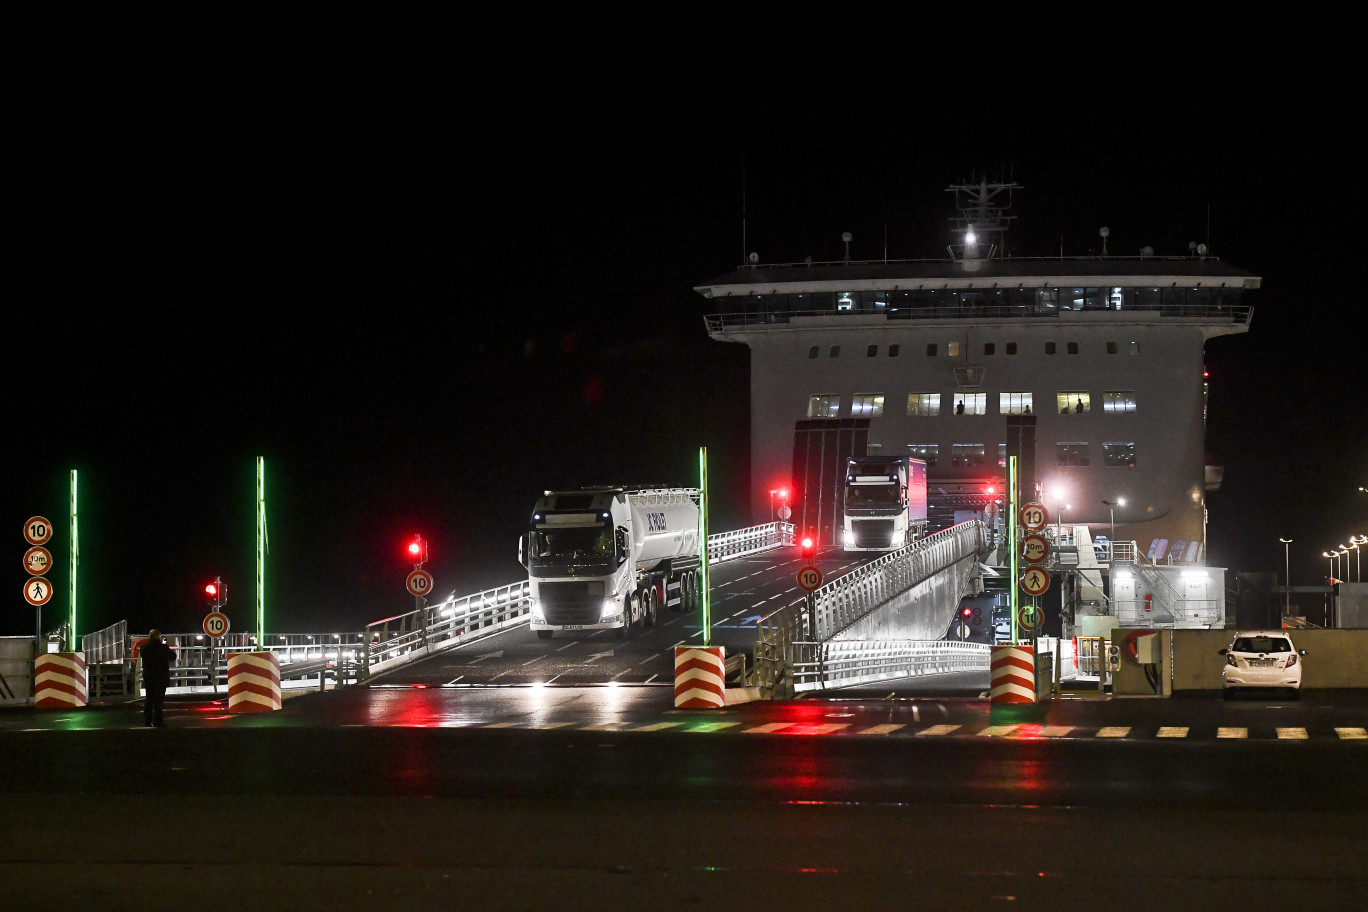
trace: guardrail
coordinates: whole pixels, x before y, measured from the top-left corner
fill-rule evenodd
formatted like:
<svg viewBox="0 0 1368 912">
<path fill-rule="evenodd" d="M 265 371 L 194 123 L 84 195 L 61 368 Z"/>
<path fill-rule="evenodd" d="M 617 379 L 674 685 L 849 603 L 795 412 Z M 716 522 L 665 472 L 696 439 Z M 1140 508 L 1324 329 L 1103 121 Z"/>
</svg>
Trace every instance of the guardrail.
<svg viewBox="0 0 1368 912">
<path fill-rule="evenodd" d="M 897 594 L 908 590 L 969 554 L 987 554 L 986 530 L 982 521 L 972 520 L 934 533 L 883 556 L 823 585 L 813 593 L 815 639 L 825 642 Z"/>
</svg>

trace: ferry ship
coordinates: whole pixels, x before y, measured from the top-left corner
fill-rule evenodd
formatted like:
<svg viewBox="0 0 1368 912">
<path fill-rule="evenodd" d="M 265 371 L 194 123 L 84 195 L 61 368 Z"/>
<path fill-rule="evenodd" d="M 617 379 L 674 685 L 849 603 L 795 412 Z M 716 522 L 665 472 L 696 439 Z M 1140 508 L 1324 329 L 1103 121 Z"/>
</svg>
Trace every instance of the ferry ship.
<svg viewBox="0 0 1368 912">
<path fill-rule="evenodd" d="M 841 475 L 848 456 L 908 455 L 927 463 L 930 531 L 975 517 L 992 523 L 1001 505 L 1009 446 L 1024 468 L 1021 500 L 1038 499 L 1050 513 L 1051 524 L 1086 529 L 1094 540 L 1130 542 L 1154 564 L 1205 565 L 1207 493 L 1220 485 L 1220 467 L 1207 465 L 1205 343 L 1211 337 L 1248 332 L 1260 276 L 1224 263 L 1200 243 L 1172 255 L 1147 248 L 1130 257 L 1107 254 L 1107 229 L 1101 229 L 1100 255 L 1015 258 L 1004 253 L 1018 183 L 984 181 L 951 185 L 956 209 L 945 259 L 762 263 L 754 252 L 742 266 L 695 288 L 711 305 L 705 324 L 712 339 L 746 345 L 750 352 L 750 513 L 758 523 L 775 517 L 774 490 L 785 490 L 791 521 L 827 546 L 839 542 Z"/>
</svg>

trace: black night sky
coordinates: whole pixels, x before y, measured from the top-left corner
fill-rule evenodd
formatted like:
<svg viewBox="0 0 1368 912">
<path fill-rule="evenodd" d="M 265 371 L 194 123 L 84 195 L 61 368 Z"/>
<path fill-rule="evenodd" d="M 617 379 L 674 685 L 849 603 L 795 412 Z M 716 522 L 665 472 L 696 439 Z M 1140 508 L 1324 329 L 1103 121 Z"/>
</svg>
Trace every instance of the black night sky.
<svg viewBox="0 0 1368 912">
<path fill-rule="evenodd" d="M 198 630 L 202 583 L 217 574 L 228 581 L 234 629 L 252 628 L 254 458 L 266 457 L 270 534 L 266 626 L 286 633 L 350 629 L 410 609 L 402 544 L 415 532 L 428 537 L 437 592 L 469 592 L 519 579 L 515 539 L 540 489 L 603 482 L 695 483 L 698 446 L 709 448 L 714 531 L 743 526 L 748 467 L 747 351 L 707 339 L 696 285 L 732 269 L 752 249 L 766 261 L 838 259 L 848 230 L 854 258 L 941 256 L 948 238 L 951 184 L 988 174 L 1021 183 L 1012 247 L 1023 256 L 1095 251 L 1104 224 L 1111 253 L 1184 253 L 1190 240 L 1264 278 L 1250 333 L 1209 343 L 1209 448 L 1226 466 L 1225 487 L 1210 495 L 1210 562 L 1233 571 L 1283 572 L 1283 537 L 1290 537 L 1293 583 L 1321 582 L 1330 568 L 1320 552 L 1368 528 L 1367 472 L 1358 281 L 1363 209 L 1341 74 L 1224 46 L 1199 72 L 1061 79 L 1062 57 L 963 78 L 948 51 L 938 60 L 800 45 L 709 49 L 707 30 L 678 35 L 672 48 L 577 43 L 541 53 L 496 40 L 477 57 L 408 46 L 396 26 L 315 51 L 252 43 L 201 57 L 183 41 L 105 66 L 67 45 L 12 86 L 7 127 L 4 382 L 11 413 L 4 501 L 14 540 L 2 634 L 32 634 L 35 612 L 23 602 L 22 521 L 43 513 L 56 522 L 54 583 L 65 587 L 67 474 L 80 471 L 80 633 L 126 618 L 132 629 Z M 49 629 L 67 612 L 62 588 L 43 614 Z"/>
</svg>

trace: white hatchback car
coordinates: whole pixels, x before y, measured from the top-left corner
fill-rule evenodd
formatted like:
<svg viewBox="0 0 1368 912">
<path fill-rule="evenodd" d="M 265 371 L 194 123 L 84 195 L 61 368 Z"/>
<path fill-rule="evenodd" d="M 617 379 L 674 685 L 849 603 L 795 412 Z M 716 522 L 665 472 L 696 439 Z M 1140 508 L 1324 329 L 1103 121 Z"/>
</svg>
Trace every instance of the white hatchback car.
<svg viewBox="0 0 1368 912">
<path fill-rule="evenodd" d="M 1256 630 L 1237 632 L 1230 646 L 1219 651 L 1226 658 L 1223 673 L 1223 693 L 1227 699 L 1238 688 L 1258 688 L 1287 689 L 1294 697 L 1299 696 L 1302 679 L 1303 663 L 1300 658 L 1306 655 L 1306 651 L 1296 649 L 1288 633 L 1283 630 Z"/>
</svg>

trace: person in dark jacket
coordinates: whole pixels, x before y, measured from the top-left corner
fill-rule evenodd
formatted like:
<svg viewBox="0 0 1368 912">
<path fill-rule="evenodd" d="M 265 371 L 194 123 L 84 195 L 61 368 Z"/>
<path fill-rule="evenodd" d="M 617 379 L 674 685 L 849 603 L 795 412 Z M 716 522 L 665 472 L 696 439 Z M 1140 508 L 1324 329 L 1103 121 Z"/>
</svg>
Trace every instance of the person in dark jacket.
<svg viewBox="0 0 1368 912">
<path fill-rule="evenodd" d="M 175 653 L 164 641 L 158 629 L 152 629 L 147 640 L 140 648 L 143 682 L 146 692 L 146 698 L 144 704 L 144 725 L 160 727 L 163 723 L 164 696 L 170 680 L 170 668 L 175 662 Z"/>
</svg>

